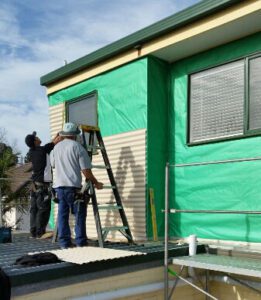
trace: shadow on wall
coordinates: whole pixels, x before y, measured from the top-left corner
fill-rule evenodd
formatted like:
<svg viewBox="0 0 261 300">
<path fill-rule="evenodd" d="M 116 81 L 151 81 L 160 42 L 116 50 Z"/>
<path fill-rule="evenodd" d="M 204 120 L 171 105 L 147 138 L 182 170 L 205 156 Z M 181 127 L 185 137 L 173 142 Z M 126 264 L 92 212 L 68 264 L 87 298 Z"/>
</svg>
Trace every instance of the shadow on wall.
<svg viewBox="0 0 261 300">
<path fill-rule="evenodd" d="M 135 162 L 135 157 L 132 151 L 130 145 L 126 147 L 122 147 L 120 154 L 116 171 L 114 175 L 116 181 L 123 205 L 129 224 L 134 239 L 137 238 L 141 230 L 138 226 L 143 226 L 140 222 L 141 220 L 144 221 L 145 215 L 141 217 L 140 207 L 144 212 L 145 202 L 145 172 L 143 166 Z M 106 217 L 105 222 L 105 226 L 114 226 L 121 223 L 120 215 L 119 215 L 118 211 L 108 211 Z M 110 200 L 110 202 L 114 202 L 114 197 L 112 193 Z M 114 239 L 117 232 L 112 232 L 111 235 Z M 143 200 L 143 206 L 140 204 Z M 143 230 L 145 233 L 145 228 Z"/>
</svg>

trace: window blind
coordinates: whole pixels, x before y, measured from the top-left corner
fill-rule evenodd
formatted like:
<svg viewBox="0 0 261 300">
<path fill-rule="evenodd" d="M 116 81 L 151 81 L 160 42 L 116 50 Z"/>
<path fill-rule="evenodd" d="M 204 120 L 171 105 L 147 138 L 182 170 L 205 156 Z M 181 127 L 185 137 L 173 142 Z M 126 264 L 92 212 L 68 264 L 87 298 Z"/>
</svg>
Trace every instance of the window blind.
<svg viewBox="0 0 261 300">
<path fill-rule="evenodd" d="M 189 142 L 192 143 L 234 136 L 243 134 L 244 104 L 244 60 L 240 60 L 194 74 L 190 76 L 190 128 Z"/>
</svg>

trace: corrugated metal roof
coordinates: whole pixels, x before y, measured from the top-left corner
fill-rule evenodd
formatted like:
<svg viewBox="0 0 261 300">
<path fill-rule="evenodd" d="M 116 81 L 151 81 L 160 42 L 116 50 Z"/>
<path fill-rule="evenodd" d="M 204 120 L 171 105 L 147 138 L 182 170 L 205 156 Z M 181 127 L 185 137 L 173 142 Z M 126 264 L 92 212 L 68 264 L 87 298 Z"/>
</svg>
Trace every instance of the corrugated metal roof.
<svg viewBox="0 0 261 300">
<path fill-rule="evenodd" d="M 103 261 L 115 259 L 132 256 L 145 255 L 146 255 L 146 253 L 130 251 L 123 250 L 117 249 L 119 250 L 113 249 L 103 248 L 91 247 L 87 246 L 89 247 L 82 247 L 74 248 L 59 250 L 55 250 L 49 251 L 56 255 L 60 260 L 76 264 L 82 264 L 100 261 Z"/>
<path fill-rule="evenodd" d="M 164 19 L 136 32 L 121 39 L 79 59 L 41 77 L 40 81 L 41 85 L 48 85 L 56 81 L 78 72 L 88 67 L 96 64 L 104 60 L 112 57 L 124 51 L 131 49 L 136 46 L 153 39 L 163 34 L 165 34 L 173 30 L 181 27 L 207 16 L 222 10 L 237 3 L 242 2 L 242 0 L 205 0 L 198 3 L 169 17 Z"/>
<path fill-rule="evenodd" d="M 31 182 L 31 178 L 32 164 L 30 163 L 26 163 L 24 164 L 19 166 L 15 166 L 9 169 L 7 172 L 8 177 L 11 179 L 10 184 L 11 191 L 14 193 L 19 192 L 19 190 L 20 190 Z"/>
<path fill-rule="evenodd" d="M 77 276 L 84 275 L 86 280 L 90 280 L 96 278 L 100 278 L 103 276 L 109 276 L 113 273 L 117 274 L 123 272 L 128 272 L 151 267 L 162 265 L 164 254 L 164 247 L 163 243 L 153 244 L 130 245 L 126 243 L 105 243 L 105 248 L 129 252 L 133 252 L 135 255 L 99 260 L 92 262 L 79 265 L 74 263 L 64 262 L 39 266 L 33 267 L 16 266 L 14 263 L 16 259 L 30 252 L 50 251 L 59 249 L 58 243 L 52 243 L 50 239 L 46 240 L 36 239 L 29 239 L 29 234 L 14 234 L 12 243 L 0 244 L 0 266 L 4 271 L 10 277 L 12 288 L 18 287 L 29 286 L 35 291 L 32 283 L 40 285 L 44 287 L 55 285 L 58 278 L 62 284 L 64 278 L 77 281 L 80 280 Z M 188 254 L 188 245 L 177 245 L 170 242 L 169 247 L 170 256 L 183 256 Z M 91 247 L 96 245 L 95 241 L 90 241 Z M 146 253 L 146 255 L 137 255 L 134 253 Z M 198 247 L 202 254 L 204 249 Z M 95 248 L 96 251 L 101 248 Z"/>
</svg>

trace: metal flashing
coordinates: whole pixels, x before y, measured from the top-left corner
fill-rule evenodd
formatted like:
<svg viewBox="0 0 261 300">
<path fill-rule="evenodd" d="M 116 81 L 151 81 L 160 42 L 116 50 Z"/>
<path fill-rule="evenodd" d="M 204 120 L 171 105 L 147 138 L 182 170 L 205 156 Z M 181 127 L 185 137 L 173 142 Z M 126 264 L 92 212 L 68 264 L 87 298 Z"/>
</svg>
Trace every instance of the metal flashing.
<svg viewBox="0 0 261 300">
<path fill-rule="evenodd" d="M 196 4 L 153 24 L 110 44 L 91 53 L 68 64 L 45 75 L 40 78 L 40 85 L 46 86 L 51 84 L 64 78 L 112 57 L 124 51 L 136 48 L 146 42 L 174 30 L 207 16 L 220 11 L 237 3 L 243 2 L 241 0 L 219 0 L 215 1 L 209 0 L 204 0 Z"/>
<path fill-rule="evenodd" d="M 71 248 L 69 249 L 55 250 L 49 251 L 52 253 L 56 255 L 62 261 L 81 265 L 83 264 L 100 261 L 104 261 L 126 257 L 133 256 L 142 255 L 146 255 L 146 253 L 130 251 L 118 249 L 113 249 L 93 247 L 86 246 L 86 247 Z"/>
</svg>

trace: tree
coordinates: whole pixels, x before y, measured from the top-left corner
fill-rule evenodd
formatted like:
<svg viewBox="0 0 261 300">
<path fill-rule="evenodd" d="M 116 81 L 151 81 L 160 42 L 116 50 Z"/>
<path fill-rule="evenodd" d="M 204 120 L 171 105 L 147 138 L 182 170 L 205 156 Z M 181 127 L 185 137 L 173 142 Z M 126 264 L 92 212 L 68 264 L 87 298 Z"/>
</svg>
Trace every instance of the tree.
<svg viewBox="0 0 261 300">
<path fill-rule="evenodd" d="M 18 159 L 18 155 L 14 153 L 12 147 L 7 144 L 7 137 L 6 139 L 7 134 L 6 130 L 4 128 L 0 128 L 0 177 L 2 192 L 2 194 L 5 194 L 8 190 L 8 182 L 4 181 L 3 179 L 7 177 L 7 173 L 6 175 L 8 169 L 16 164 Z"/>
<path fill-rule="evenodd" d="M 25 191 L 23 190 L 18 194 L 14 194 L 11 190 L 10 186 L 10 182 L 8 179 L 8 170 L 12 167 L 16 165 L 18 161 L 18 157 L 19 153 L 16 153 L 10 145 L 9 146 L 6 138 L 7 134 L 5 128 L 0 128 L 0 180 L 1 196 L 2 196 L 0 200 L 2 204 L 2 209 L 1 214 L 2 216 L 13 207 L 16 206 L 19 210 L 24 210 L 24 206 L 18 205 L 17 207 L 17 201 L 21 200 L 21 196 L 23 199 L 25 195 Z"/>
<path fill-rule="evenodd" d="M 27 163 L 31 162 L 31 155 L 29 150 L 24 158 L 24 162 Z"/>
</svg>

